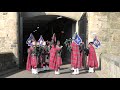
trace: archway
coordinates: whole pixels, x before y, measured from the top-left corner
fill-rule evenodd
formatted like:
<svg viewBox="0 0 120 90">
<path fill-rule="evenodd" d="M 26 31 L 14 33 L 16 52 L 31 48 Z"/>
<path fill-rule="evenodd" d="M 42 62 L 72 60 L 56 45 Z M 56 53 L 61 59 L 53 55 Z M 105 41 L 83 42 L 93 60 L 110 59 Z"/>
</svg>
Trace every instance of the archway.
<svg viewBox="0 0 120 90">
<path fill-rule="evenodd" d="M 62 45 L 65 45 L 63 44 L 66 38 L 71 38 L 73 33 L 75 32 L 75 27 L 76 21 L 69 18 L 63 17 L 65 16 L 51 15 L 40 15 L 38 16 L 37 16 L 26 18 L 23 16 L 22 15 L 22 19 L 21 23 L 23 24 L 21 28 L 22 28 L 21 30 L 23 37 L 22 36 L 23 40 L 21 41 L 22 45 L 21 50 L 22 54 L 21 52 L 22 55 L 20 56 L 24 57 L 22 59 L 22 65 L 24 66 L 26 65 L 27 55 L 27 51 L 28 45 L 27 47 L 26 41 L 30 34 L 30 33 L 34 33 L 33 34 L 36 40 L 38 40 L 41 34 L 43 36 L 44 40 L 48 40 L 50 41 L 53 34 L 54 33 L 56 33 L 57 39 L 58 40 L 60 40 Z M 63 51 L 64 53 L 62 55 L 63 62 L 70 62 L 70 59 L 66 59 L 69 58 L 65 56 L 67 56 L 66 54 L 66 50 L 64 49 L 66 49 L 64 46 Z M 37 28 L 38 27 L 40 28 Z"/>
</svg>

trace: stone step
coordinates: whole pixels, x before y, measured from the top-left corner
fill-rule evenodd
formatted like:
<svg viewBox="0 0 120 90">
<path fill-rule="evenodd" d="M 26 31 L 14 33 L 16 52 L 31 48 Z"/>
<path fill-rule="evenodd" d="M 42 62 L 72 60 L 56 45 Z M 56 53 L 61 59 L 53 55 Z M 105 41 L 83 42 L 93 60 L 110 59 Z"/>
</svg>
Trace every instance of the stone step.
<svg viewBox="0 0 120 90">
<path fill-rule="evenodd" d="M 0 72 L 0 76 L 2 76 L 12 72 L 18 71 L 20 69 L 17 67 L 10 69 Z"/>
</svg>

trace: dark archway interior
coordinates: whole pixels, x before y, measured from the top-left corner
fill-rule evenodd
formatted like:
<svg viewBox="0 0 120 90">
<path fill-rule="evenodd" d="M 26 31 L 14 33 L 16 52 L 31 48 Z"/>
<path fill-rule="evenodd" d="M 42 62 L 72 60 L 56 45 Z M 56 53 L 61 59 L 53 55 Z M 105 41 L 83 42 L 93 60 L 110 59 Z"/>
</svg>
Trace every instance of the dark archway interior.
<svg viewBox="0 0 120 90">
<path fill-rule="evenodd" d="M 79 31 L 79 35 L 80 35 L 82 39 L 85 44 L 86 47 L 88 43 L 88 39 L 87 35 L 88 37 L 87 32 L 87 24 L 88 26 L 87 16 L 85 12 L 80 19 L 79 22 L 79 27 L 80 25 Z"/>
<path fill-rule="evenodd" d="M 26 64 L 27 56 L 27 51 L 28 47 L 26 43 L 26 41 L 28 38 L 31 32 L 33 34 L 36 40 L 37 40 L 41 37 L 39 36 L 42 35 L 44 39 L 44 40 L 48 40 L 51 41 L 51 36 L 52 38 L 53 33 L 56 33 L 57 40 L 60 40 L 61 44 L 62 45 L 64 46 L 63 42 L 64 44 L 64 42 L 67 38 L 71 38 L 72 36 L 72 30 L 74 30 L 76 29 L 72 27 L 75 25 L 76 21 L 74 21 L 70 19 L 64 17 L 57 19 L 59 18 L 56 18 L 60 16 L 52 15 L 40 15 L 42 16 L 38 16 L 29 18 L 23 18 L 23 49 L 24 65 Z M 66 56 L 66 54 L 65 47 L 63 48 L 63 52 L 62 56 L 63 62 L 67 62 L 67 60 L 65 60 Z M 64 33 L 60 32 L 63 31 L 64 31 Z M 38 27 L 40 28 L 37 28 Z"/>
<path fill-rule="evenodd" d="M 79 34 L 83 41 L 85 45 L 84 48 L 88 47 L 88 25 L 87 14 L 85 12 L 81 17 L 79 21 Z M 87 57 L 83 52 L 83 64 L 86 69 L 86 65 Z"/>
</svg>

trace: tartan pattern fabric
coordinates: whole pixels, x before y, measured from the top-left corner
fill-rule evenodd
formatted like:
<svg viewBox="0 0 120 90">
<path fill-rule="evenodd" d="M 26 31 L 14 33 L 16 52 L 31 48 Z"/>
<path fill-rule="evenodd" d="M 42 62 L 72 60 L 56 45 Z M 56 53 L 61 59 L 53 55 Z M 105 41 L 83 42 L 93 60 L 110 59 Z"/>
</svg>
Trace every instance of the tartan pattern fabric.
<svg viewBox="0 0 120 90">
<path fill-rule="evenodd" d="M 62 64 L 61 52 L 61 48 L 57 45 L 56 44 L 57 54 L 57 64 L 59 68 Z"/>
<path fill-rule="evenodd" d="M 31 58 L 30 51 L 30 47 L 28 50 L 27 62 L 26 65 L 26 70 L 30 71 L 31 69 Z"/>
<path fill-rule="evenodd" d="M 62 58 L 59 56 L 57 56 L 57 67 L 60 67 L 62 64 Z"/>
<path fill-rule="evenodd" d="M 31 54 L 34 48 L 32 47 L 31 46 L 28 50 L 28 54 L 26 66 L 26 70 L 30 71 L 31 70 L 31 66 L 34 68 L 36 68 L 38 63 L 37 61 L 37 57 L 36 56 L 32 56 Z"/>
<path fill-rule="evenodd" d="M 59 56 L 57 56 L 57 52 L 58 48 L 54 47 L 54 45 L 52 45 L 52 47 L 50 51 L 50 57 L 49 64 L 49 68 L 53 70 L 58 70 L 58 69 L 62 63 L 62 58 Z"/>
<path fill-rule="evenodd" d="M 88 62 L 87 63 L 88 67 L 93 67 L 98 68 L 98 63 L 95 50 L 93 46 L 91 45 L 90 44 L 88 57 Z"/>
<path fill-rule="evenodd" d="M 49 66 L 50 69 L 55 70 L 55 68 L 56 64 L 55 66 L 56 62 L 55 62 L 57 59 L 56 53 L 56 49 L 53 44 L 52 47 L 50 51 L 50 55 Z"/>
<path fill-rule="evenodd" d="M 81 68 L 82 66 L 82 60 L 80 58 L 80 53 L 79 46 L 74 42 L 72 42 L 71 47 L 72 48 L 71 55 L 71 66 L 75 68 Z"/>
<path fill-rule="evenodd" d="M 37 57 L 35 56 L 31 56 L 31 66 L 34 68 L 38 67 L 37 66 Z"/>
</svg>

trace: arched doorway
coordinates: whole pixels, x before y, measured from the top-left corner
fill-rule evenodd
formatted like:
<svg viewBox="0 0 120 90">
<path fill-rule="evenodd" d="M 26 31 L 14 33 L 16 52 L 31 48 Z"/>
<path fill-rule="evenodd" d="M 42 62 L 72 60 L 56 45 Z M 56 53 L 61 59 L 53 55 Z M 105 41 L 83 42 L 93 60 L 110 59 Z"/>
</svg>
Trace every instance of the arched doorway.
<svg viewBox="0 0 120 90">
<path fill-rule="evenodd" d="M 69 18 L 63 17 L 65 16 L 51 15 L 38 15 L 40 16 L 36 16 L 27 18 L 23 16 L 21 16 L 21 32 L 20 30 L 21 34 L 20 37 L 22 38 L 20 42 L 22 43 L 21 46 L 22 44 L 20 51 L 21 49 L 21 57 L 24 57 L 20 59 L 22 60 L 21 64 L 22 63 L 21 65 L 25 66 L 26 65 L 27 55 L 27 51 L 28 45 L 27 47 L 26 41 L 30 34 L 31 33 L 33 34 L 36 40 L 38 40 L 41 34 L 43 36 L 44 40 L 48 40 L 50 41 L 53 34 L 54 32 L 55 34 L 56 32 L 57 40 L 60 40 L 62 45 L 64 46 L 64 45 L 64 41 L 68 38 L 71 38 L 73 33 L 75 32 L 75 27 L 76 21 Z M 66 54 L 67 54 L 66 52 L 66 48 L 64 47 L 63 49 L 63 55 L 62 53 L 63 62 L 70 62 L 70 59 L 66 59 L 68 58 Z M 38 27 L 40 28 L 37 28 Z"/>
</svg>

